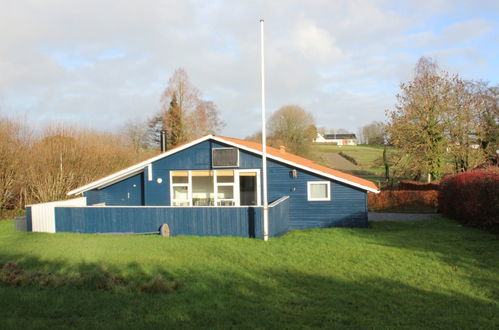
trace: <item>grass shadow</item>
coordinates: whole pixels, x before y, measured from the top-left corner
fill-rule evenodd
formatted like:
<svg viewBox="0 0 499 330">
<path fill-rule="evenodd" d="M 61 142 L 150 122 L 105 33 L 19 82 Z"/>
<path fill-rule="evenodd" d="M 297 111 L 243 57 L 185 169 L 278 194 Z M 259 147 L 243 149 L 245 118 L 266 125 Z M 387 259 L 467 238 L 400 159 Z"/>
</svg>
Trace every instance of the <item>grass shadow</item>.
<svg viewBox="0 0 499 330">
<path fill-rule="evenodd" d="M 12 260 L 0 263 L 0 284 L 7 286 L 19 287 L 56 288 L 66 287 L 85 290 L 100 290 L 112 292 L 130 292 L 167 293 L 175 291 L 180 287 L 181 283 L 165 270 L 157 267 L 153 272 L 145 272 L 138 263 L 129 263 L 122 267 L 103 263 L 93 263 L 85 262 L 74 265 L 69 265 L 62 261 L 53 260 L 49 261 L 43 261 L 38 258 L 16 255 L 0 256 L 0 260 Z"/>
<path fill-rule="evenodd" d="M 88 328 L 144 328 L 157 327 L 166 328 L 381 328 L 475 328 L 497 328 L 499 321 L 497 310 L 499 303 L 498 297 L 487 299 L 474 297 L 451 291 L 428 291 L 386 278 L 365 278 L 357 280 L 315 274 L 313 268 L 306 272 L 280 267 L 256 269 L 251 273 L 242 274 L 220 271 L 197 273 L 193 270 L 189 280 L 181 290 L 168 294 L 151 295 L 123 291 L 109 292 L 94 290 L 84 290 L 71 287 L 49 288 L 0 286 L 0 316 L 5 327 L 12 328 L 57 327 Z M 32 259 L 28 261 L 33 267 L 57 270 L 64 269 L 64 264 Z M 125 268 L 138 276 L 145 276 L 139 265 L 129 264 Z M 80 267 L 85 270 L 95 266 L 86 264 Z M 168 272 L 162 267 L 158 267 L 157 272 Z"/>
</svg>

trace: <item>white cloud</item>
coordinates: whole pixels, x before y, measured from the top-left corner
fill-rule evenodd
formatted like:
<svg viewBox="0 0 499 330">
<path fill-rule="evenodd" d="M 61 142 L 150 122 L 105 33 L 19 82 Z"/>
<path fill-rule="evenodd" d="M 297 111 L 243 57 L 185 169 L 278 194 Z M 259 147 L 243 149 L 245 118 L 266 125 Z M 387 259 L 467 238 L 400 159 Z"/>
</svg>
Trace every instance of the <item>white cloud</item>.
<svg viewBox="0 0 499 330">
<path fill-rule="evenodd" d="M 446 27 L 442 32 L 440 40 L 443 43 L 453 44 L 469 42 L 477 39 L 481 37 L 485 34 L 492 30 L 493 24 L 483 19 L 475 19 L 477 18 L 458 22 Z"/>
<path fill-rule="evenodd" d="M 179 66 L 186 69 L 194 85 L 217 104 L 227 125 L 224 134 L 243 137 L 258 129 L 260 108 L 259 17 L 266 18 L 267 105 L 270 112 L 288 103 L 301 105 L 313 113 L 321 126 L 342 127 L 353 130 L 372 120 L 384 120 L 384 109 L 392 107 L 399 82 L 409 78 L 417 58 L 423 55 L 435 55 L 452 70 L 464 73 L 466 77 L 487 79 L 497 83 L 498 64 L 493 55 L 496 26 L 488 17 L 498 8 L 492 1 L 481 11 L 476 6 L 442 0 L 435 4 L 423 1 L 401 7 L 398 2 L 382 1 L 248 1 L 173 1 L 151 0 L 142 2 L 101 0 L 73 1 L 60 0 L 28 1 L 4 1 L 0 4 L 0 106 L 3 114 L 25 113 L 34 121 L 66 120 L 101 129 L 115 129 L 131 118 L 147 118 L 158 110 L 160 95 L 173 71 Z M 468 10 L 473 14 L 462 16 Z"/>
<path fill-rule="evenodd" d="M 303 56 L 310 60 L 322 63 L 330 61 L 334 61 L 339 58 L 342 54 L 341 48 L 336 45 L 336 40 L 328 31 L 318 26 L 313 22 L 309 20 L 302 20 L 297 24 L 294 36 L 296 46 Z"/>
</svg>

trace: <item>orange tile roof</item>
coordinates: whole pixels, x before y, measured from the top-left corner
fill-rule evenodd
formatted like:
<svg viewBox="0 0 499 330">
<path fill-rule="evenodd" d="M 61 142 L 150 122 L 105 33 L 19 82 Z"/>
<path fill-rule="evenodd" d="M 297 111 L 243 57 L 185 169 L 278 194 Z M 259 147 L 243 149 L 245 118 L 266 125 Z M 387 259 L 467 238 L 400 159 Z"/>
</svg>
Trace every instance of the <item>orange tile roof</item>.
<svg viewBox="0 0 499 330">
<path fill-rule="evenodd" d="M 174 153 L 182 150 L 197 141 L 202 142 L 213 137 L 226 142 L 236 144 L 260 152 L 262 151 L 262 145 L 259 143 L 221 136 L 210 135 L 206 135 L 193 141 L 187 142 L 170 149 L 166 152 L 160 154 L 129 167 L 111 174 L 107 176 L 83 186 L 68 192 L 68 195 L 76 194 L 105 185 L 124 177 L 135 171 L 143 169 L 148 164 Z M 282 152 L 278 149 L 267 146 L 267 152 L 268 154 L 279 158 L 313 170 L 322 172 L 343 180 L 377 191 L 379 190 L 376 185 L 370 181 L 320 165 L 310 160 L 293 154 L 288 152 Z"/>
<path fill-rule="evenodd" d="M 268 146 L 267 147 L 267 153 L 273 156 L 278 157 L 291 162 L 319 171 L 329 174 L 334 176 L 372 189 L 379 190 L 379 188 L 372 182 L 368 180 L 364 179 L 336 170 L 320 165 L 311 160 L 304 158 L 288 152 L 282 152 L 278 149 Z M 248 148 L 254 149 L 261 152 L 262 150 L 262 145 L 259 143 L 243 140 L 227 137 L 217 135 L 218 138 L 244 146 Z"/>
</svg>

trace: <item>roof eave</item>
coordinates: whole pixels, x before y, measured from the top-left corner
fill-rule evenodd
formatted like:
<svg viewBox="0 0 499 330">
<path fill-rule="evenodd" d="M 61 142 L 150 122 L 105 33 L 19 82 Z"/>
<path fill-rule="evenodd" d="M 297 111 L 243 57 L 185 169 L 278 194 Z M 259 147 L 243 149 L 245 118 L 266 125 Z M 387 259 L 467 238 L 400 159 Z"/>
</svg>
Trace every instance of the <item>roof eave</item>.
<svg viewBox="0 0 499 330">
<path fill-rule="evenodd" d="M 105 187 L 117 182 L 128 176 L 141 171 L 150 164 L 156 161 L 191 147 L 195 145 L 210 139 L 215 141 L 233 146 L 255 154 L 262 155 L 262 152 L 256 149 L 245 146 L 232 141 L 229 141 L 221 137 L 215 136 L 210 134 L 192 141 L 186 144 L 151 158 L 105 177 L 73 190 L 67 193 L 68 196 L 80 194 L 90 190 Z M 275 156 L 271 154 L 267 154 L 268 158 L 317 174 L 324 177 L 328 178 L 368 191 L 375 193 L 379 193 L 379 190 L 372 187 L 367 186 L 318 170 L 309 167 L 292 161 Z"/>
<path fill-rule="evenodd" d="M 210 134 L 197 139 L 183 145 L 179 147 L 163 153 L 131 166 L 127 168 L 90 183 L 81 187 L 75 189 L 68 192 L 67 195 L 68 196 L 80 194 L 93 189 L 100 188 L 107 186 L 113 181 L 115 181 L 131 174 L 135 172 L 139 172 L 152 163 L 173 154 L 210 139 L 214 136 Z"/>
<path fill-rule="evenodd" d="M 273 155 L 268 153 L 267 152 L 267 157 L 273 159 L 277 161 L 291 165 L 295 167 L 303 169 L 322 176 L 362 189 L 368 191 L 375 193 L 379 193 L 379 190 L 344 179 L 322 171 L 316 170 L 307 166 L 296 163 Z M 262 156 L 262 152 L 258 150 L 244 146 L 234 142 L 225 140 L 225 139 L 215 136 L 213 136 L 213 139 L 219 142 L 231 145 L 240 148 L 249 152 L 255 153 Z"/>
</svg>

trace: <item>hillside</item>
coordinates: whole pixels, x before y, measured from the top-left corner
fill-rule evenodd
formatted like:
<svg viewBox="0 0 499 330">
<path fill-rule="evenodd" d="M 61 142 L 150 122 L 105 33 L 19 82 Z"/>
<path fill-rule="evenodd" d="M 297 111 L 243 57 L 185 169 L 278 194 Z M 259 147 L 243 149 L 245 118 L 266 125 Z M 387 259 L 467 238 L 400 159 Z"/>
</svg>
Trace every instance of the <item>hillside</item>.
<svg viewBox="0 0 499 330">
<path fill-rule="evenodd" d="M 385 171 L 383 164 L 383 150 L 384 146 L 379 145 L 340 146 L 316 144 L 315 147 L 319 151 L 315 153 L 315 160 L 320 163 L 326 166 L 343 171 L 371 180 L 377 184 L 384 179 Z M 357 162 L 357 166 L 340 155 L 340 152 L 353 158 Z"/>
</svg>

